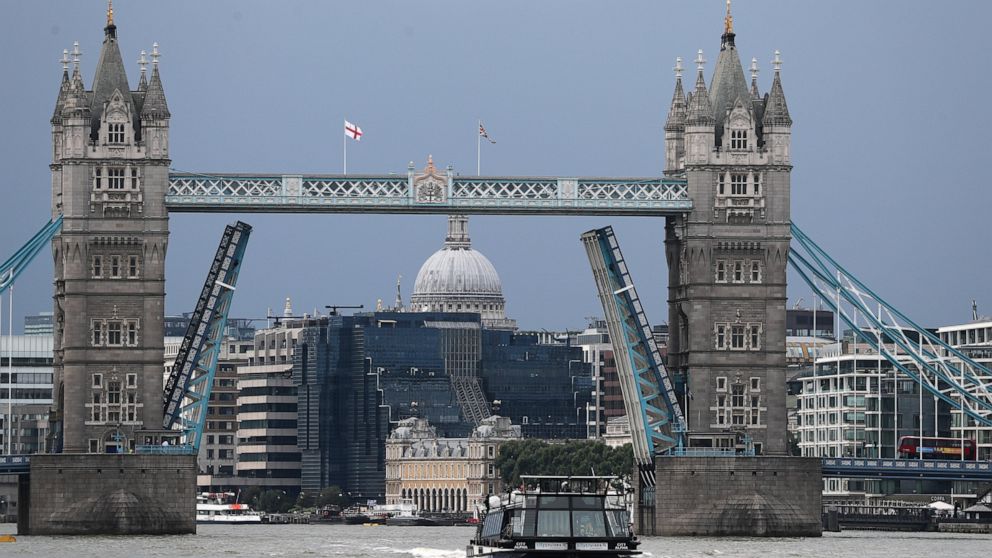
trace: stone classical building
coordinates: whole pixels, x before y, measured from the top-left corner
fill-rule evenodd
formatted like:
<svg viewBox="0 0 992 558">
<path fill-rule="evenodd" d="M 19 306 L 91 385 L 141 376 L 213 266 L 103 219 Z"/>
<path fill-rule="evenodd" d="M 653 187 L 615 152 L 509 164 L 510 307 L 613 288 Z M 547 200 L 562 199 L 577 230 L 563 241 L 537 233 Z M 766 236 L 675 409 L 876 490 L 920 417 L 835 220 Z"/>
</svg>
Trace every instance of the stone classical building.
<svg viewBox="0 0 992 558">
<path fill-rule="evenodd" d="M 521 438 L 520 426 L 512 425 L 507 417 L 492 416 L 483 420 L 469 438 L 441 438 L 425 419 L 411 418 L 401 421 L 386 441 L 386 504 L 413 503 L 420 511 L 437 512 L 471 512 L 479 506 L 483 506 L 487 495 L 500 493 L 503 489 L 499 474 L 494 465 L 500 444 L 507 441 Z"/>
<path fill-rule="evenodd" d="M 786 450 L 785 372 L 786 268 L 790 239 L 791 120 L 782 86 L 777 54 L 771 90 L 763 96 L 758 92 L 756 60 L 752 60 L 750 88 L 747 82 L 735 43 L 732 20 L 728 11 L 718 59 L 708 88 L 703 73 L 705 60 L 699 51 L 695 87 L 686 95 L 682 92 L 681 63 L 677 64 L 676 84 L 665 129 L 665 175 L 686 178 L 694 209 L 689 215 L 667 218 L 665 243 L 669 272 L 669 368 L 676 376 L 676 385 L 686 380 L 692 397 L 683 397 L 683 406 L 691 431 L 702 432 L 732 428 L 746 430 L 762 453 L 784 454 Z"/>
<path fill-rule="evenodd" d="M 104 452 L 157 441 L 162 437 L 163 405 L 161 377 L 163 348 L 164 268 L 169 228 L 164 199 L 168 184 L 170 115 L 159 72 L 157 44 L 152 51 L 152 73 L 148 79 L 144 63 L 136 90 L 129 87 L 111 10 L 91 87 L 87 89 L 80 71 L 78 43 L 74 50 L 70 77 L 68 51 L 63 58 L 64 70 L 52 119 L 52 217 L 65 216 L 61 230 L 52 242 L 55 284 L 54 301 L 54 357 L 57 448 L 67 453 Z"/>
</svg>

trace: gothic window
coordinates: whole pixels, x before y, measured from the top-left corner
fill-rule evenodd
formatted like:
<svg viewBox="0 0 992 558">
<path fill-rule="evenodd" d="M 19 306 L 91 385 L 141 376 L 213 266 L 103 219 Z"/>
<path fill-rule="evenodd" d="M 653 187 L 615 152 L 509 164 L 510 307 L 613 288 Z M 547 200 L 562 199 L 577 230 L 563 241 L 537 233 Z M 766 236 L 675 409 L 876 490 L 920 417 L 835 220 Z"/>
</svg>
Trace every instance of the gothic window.
<svg viewBox="0 0 992 558">
<path fill-rule="evenodd" d="M 107 346 L 122 346 L 122 322 L 120 321 L 113 320 L 107 322 Z"/>
<path fill-rule="evenodd" d="M 755 172 L 753 175 L 753 191 L 755 196 L 761 195 L 761 173 Z"/>
<path fill-rule="evenodd" d="M 736 383 L 732 386 L 731 399 L 731 403 L 732 407 L 737 408 L 741 408 L 745 406 L 745 399 L 744 390 L 745 386 L 741 383 Z"/>
<path fill-rule="evenodd" d="M 108 189 L 115 190 L 120 190 L 124 189 L 125 183 L 125 168 L 107 168 L 108 180 Z"/>
<path fill-rule="evenodd" d="M 726 260 L 716 260 L 716 282 L 721 283 L 727 283 L 727 269 Z"/>
<path fill-rule="evenodd" d="M 725 173 L 720 173 L 718 183 L 718 195 L 725 195 Z"/>
<path fill-rule="evenodd" d="M 126 334 L 127 338 L 127 346 L 136 346 L 138 343 L 138 324 L 137 320 L 129 320 L 126 322 L 127 328 Z"/>
<path fill-rule="evenodd" d="M 731 149 L 747 149 L 748 143 L 748 133 L 746 129 L 735 129 L 731 131 Z"/>
<path fill-rule="evenodd" d="M 92 376 L 92 387 L 97 388 L 102 388 L 102 378 L 103 378 L 101 373 L 94 373 Z M 99 401 L 94 401 L 97 402 Z"/>
<path fill-rule="evenodd" d="M 93 346 L 98 346 L 102 345 L 103 340 L 102 323 L 100 320 L 91 320 L 91 341 Z M 94 382 L 96 382 L 97 375 L 94 375 Z"/>
<path fill-rule="evenodd" d="M 741 260 L 734 261 L 733 278 L 734 283 L 744 283 L 744 262 Z"/>
<path fill-rule="evenodd" d="M 738 350 L 743 350 L 745 347 L 745 328 L 741 325 L 735 325 L 731 327 L 731 349 Z"/>
<path fill-rule="evenodd" d="M 130 255 L 128 258 L 128 278 L 137 278 L 139 275 L 139 263 L 138 256 L 134 255 Z"/>
<path fill-rule="evenodd" d="M 99 255 L 95 255 L 92 259 L 92 278 L 101 278 L 103 269 L 103 258 Z"/>
<path fill-rule="evenodd" d="M 128 388 L 132 388 L 136 387 L 136 381 L 137 375 L 132 373 L 126 375 L 126 384 Z"/>
<path fill-rule="evenodd" d="M 100 393 L 96 392 L 92 394 L 91 420 L 95 422 L 102 422 L 102 410 L 103 408 L 101 403 L 102 397 Z"/>
<path fill-rule="evenodd" d="M 726 391 L 727 378 L 725 377 L 717 377 L 717 391 Z"/>
<path fill-rule="evenodd" d="M 89 439 L 89 449 L 90 453 L 98 453 L 98 440 L 96 439 Z"/>
<path fill-rule="evenodd" d="M 723 324 L 718 324 L 716 327 L 716 349 L 725 349 L 727 341 L 726 337 L 727 335 L 727 326 Z"/>
<path fill-rule="evenodd" d="M 735 173 L 731 175 L 731 195 L 740 196 L 747 195 L 747 174 L 743 173 Z"/>
<path fill-rule="evenodd" d="M 137 168 L 131 168 L 131 183 L 130 185 L 132 189 L 137 189 L 139 186 L 139 174 Z"/>
<path fill-rule="evenodd" d="M 94 170 L 94 189 L 102 189 L 103 185 L 103 181 L 102 168 L 97 166 Z"/>
<path fill-rule="evenodd" d="M 115 278 L 121 278 L 121 256 L 117 255 L 111 255 L 110 258 L 110 277 Z"/>
<path fill-rule="evenodd" d="M 749 340 L 750 346 L 748 347 L 752 350 L 760 350 L 760 332 L 761 328 L 760 325 L 752 324 L 748 325 L 749 335 Z"/>
<path fill-rule="evenodd" d="M 124 123 L 108 123 L 108 143 L 113 144 L 123 144 L 125 141 L 125 127 Z"/>
<path fill-rule="evenodd" d="M 751 391 L 759 391 L 760 389 L 760 377 L 751 377 L 750 380 L 750 387 Z"/>
<path fill-rule="evenodd" d="M 761 283 L 762 279 L 761 268 L 761 262 L 758 260 L 752 260 L 751 263 L 750 278 L 750 282 L 755 283 Z"/>
</svg>

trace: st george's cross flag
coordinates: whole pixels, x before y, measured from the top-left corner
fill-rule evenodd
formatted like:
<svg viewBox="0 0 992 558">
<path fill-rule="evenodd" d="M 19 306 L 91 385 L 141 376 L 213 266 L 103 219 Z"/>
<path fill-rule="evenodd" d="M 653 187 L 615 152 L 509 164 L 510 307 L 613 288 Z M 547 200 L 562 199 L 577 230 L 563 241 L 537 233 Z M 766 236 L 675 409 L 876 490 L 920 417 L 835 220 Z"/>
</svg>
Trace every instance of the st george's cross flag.
<svg viewBox="0 0 992 558">
<path fill-rule="evenodd" d="M 363 134 L 361 128 L 356 125 L 345 120 L 344 125 L 344 132 L 346 136 L 357 141 L 360 141 Z"/>
</svg>

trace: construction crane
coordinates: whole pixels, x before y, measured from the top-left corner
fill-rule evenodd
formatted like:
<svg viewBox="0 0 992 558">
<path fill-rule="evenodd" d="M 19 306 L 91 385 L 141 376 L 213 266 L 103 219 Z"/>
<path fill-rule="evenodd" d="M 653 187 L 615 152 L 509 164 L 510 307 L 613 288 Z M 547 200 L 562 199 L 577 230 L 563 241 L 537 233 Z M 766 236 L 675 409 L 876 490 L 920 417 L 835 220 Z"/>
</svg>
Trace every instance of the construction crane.
<svg viewBox="0 0 992 558">
<path fill-rule="evenodd" d="M 663 364 L 653 335 L 612 228 L 606 227 L 584 233 L 581 238 L 587 252 L 606 319 L 606 323 L 616 360 L 617 369 L 626 412 L 630 426 L 634 456 L 639 468 L 642 484 L 649 487 L 655 486 L 654 469 L 654 456 L 684 445 L 686 422 L 671 379 Z"/>
<path fill-rule="evenodd" d="M 211 391 L 223 340 L 226 323 L 251 228 L 248 224 L 239 221 L 226 227 L 205 281 L 163 393 L 165 409 L 163 428 L 180 430 L 181 446 L 175 450 L 197 453 L 202 435 Z"/>
</svg>

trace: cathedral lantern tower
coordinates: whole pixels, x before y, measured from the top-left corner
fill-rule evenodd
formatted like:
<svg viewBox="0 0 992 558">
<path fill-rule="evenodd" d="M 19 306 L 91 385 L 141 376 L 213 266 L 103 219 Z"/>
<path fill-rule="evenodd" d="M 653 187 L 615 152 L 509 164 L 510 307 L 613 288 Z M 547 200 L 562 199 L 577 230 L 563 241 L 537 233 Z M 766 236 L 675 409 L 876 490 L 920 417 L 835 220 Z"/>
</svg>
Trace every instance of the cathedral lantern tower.
<svg viewBox="0 0 992 558">
<path fill-rule="evenodd" d="M 702 50 L 698 54 L 695 86 L 688 95 L 683 115 L 681 107 L 682 85 L 678 77 L 666 128 L 666 175 L 686 177 L 694 208 L 690 214 L 668 219 L 666 226 L 666 256 L 669 266 L 669 320 L 671 330 L 668 367 L 687 381 L 684 405 L 691 432 L 741 431 L 751 436 L 759 453 L 781 455 L 786 453 L 785 348 L 786 265 L 790 239 L 791 124 L 780 77 L 781 60 L 776 52 L 772 90 L 762 98 L 757 92 L 757 65 L 751 65 L 752 82 L 749 88 L 739 56 L 728 2 L 721 46 L 708 88 L 705 81 Z"/>
<path fill-rule="evenodd" d="M 63 74 L 52 122 L 52 215 L 64 215 L 63 228 L 52 244 L 55 267 L 54 303 L 55 325 L 55 382 L 52 450 L 70 453 L 125 453 L 137 445 L 157 443 L 162 434 L 164 268 L 168 236 L 168 219 L 165 203 L 169 168 L 168 137 L 170 116 L 159 71 L 157 44 L 152 50 L 152 71 L 150 81 L 146 76 L 147 55 L 140 54 L 141 74 L 138 89 L 130 89 L 118 41 L 118 30 L 109 7 L 103 41 L 90 89 L 83 83 L 78 42 L 72 50 L 72 76 L 68 75 L 69 51 L 63 53 Z"/>
</svg>

